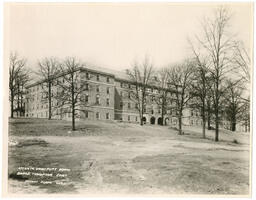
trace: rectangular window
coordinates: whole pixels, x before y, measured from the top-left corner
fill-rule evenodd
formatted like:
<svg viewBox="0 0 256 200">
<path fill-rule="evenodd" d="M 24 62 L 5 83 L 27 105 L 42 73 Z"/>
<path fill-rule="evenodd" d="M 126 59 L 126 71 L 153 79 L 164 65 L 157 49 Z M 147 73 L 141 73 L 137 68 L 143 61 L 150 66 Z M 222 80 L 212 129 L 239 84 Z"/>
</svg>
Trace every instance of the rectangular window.
<svg viewBox="0 0 256 200">
<path fill-rule="evenodd" d="M 120 97 L 124 96 L 123 95 L 122 91 L 120 91 Z"/>
<path fill-rule="evenodd" d="M 97 85 L 96 90 L 98 93 L 100 89 L 99 90 L 99 86 L 98 87 Z"/>
<path fill-rule="evenodd" d="M 88 111 L 85 111 L 85 118 L 88 118 Z"/>
<path fill-rule="evenodd" d="M 107 98 L 106 101 L 107 106 L 109 106 L 109 98 Z"/>
<path fill-rule="evenodd" d="M 128 114 L 128 121 L 130 121 L 130 116 Z"/>
<path fill-rule="evenodd" d="M 87 82 L 85 85 L 85 90 L 88 90 L 89 88 L 89 86 Z"/>
<path fill-rule="evenodd" d="M 85 96 L 85 102 L 88 103 L 89 97 L 87 93 Z"/>
<path fill-rule="evenodd" d="M 109 88 L 107 86 L 107 94 L 109 94 Z"/>
<path fill-rule="evenodd" d="M 136 102 L 135 107 L 137 110 L 138 108 L 138 104 Z"/>
<path fill-rule="evenodd" d="M 96 119 L 99 119 L 100 117 L 99 112 L 96 112 Z"/>
<path fill-rule="evenodd" d="M 107 78 L 107 82 L 110 82 L 110 80 L 108 76 Z"/>
<path fill-rule="evenodd" d="M 136 123 L 138 119 L 136 115 L 135 121 L 136 119 Z"/>
<path fill-rule="evenodd" d="M 90 73 L 86 72 L 86 79 L 89 79 L 89 74 Z"/>
<path fill-rule="evenodd" d="M 99 75 L 95 76 L 97 77 L 97 81 L 101 80 L 100 79 Z"/>
<path fill-rule="evenodd" d="M 123 83 L 121 81 L 120 85 L 121 89 L 123 87 Z"/>
<path fill-rule="evenodd" d="M 99 96 L 96 96 L 96 104 L 100 104 L 100 101 Z"/>
<path fill-rule="evenodd" d="M 120 102 L 120 108 L 123 108 L 123 104 L 124 103 Z"/>
<path fill-rule="evenodd" d="M 128 94 L 128 97 L 130 100 L 131 96 L 130 91 Z"/>
<path fill-rule="evenodd" d="M 109 113 L 106 113 L 106 119 L 109 119 Z"/>
<path fill-rule="evenodd" d="M 128 103 L 128 109 L 132 108 L 131 107 L 130 103 Z"/>
</svg>

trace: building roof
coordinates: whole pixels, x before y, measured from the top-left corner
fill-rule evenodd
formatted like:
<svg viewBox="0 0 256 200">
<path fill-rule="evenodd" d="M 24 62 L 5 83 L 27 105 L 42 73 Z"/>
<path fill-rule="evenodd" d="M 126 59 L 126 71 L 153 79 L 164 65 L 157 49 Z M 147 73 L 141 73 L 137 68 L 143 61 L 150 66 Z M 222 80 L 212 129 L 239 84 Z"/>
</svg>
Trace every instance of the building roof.
<svg viewBox="0 0 256 200">
<path fill-rule="evenodd" d="M 86 70 L 95 72 L 108 75 L 113 76 L 117 79 L 126 80 L 126 81 L 130 81 L 129 76 L 124 72 L 126 71 L 119 71 L 111 69 L 109 69 L 101 67 L 94 65 L 89 64 L 85 64 L 85 66 L 84 67 L 77 69 L 80 70 Z M 46 82 L 42 80 L 39 80 L 35 81 L 27 86 L 27 88 L 29 88 L 31 87 L 39 84 L 44 82 Z"/>
</svg>

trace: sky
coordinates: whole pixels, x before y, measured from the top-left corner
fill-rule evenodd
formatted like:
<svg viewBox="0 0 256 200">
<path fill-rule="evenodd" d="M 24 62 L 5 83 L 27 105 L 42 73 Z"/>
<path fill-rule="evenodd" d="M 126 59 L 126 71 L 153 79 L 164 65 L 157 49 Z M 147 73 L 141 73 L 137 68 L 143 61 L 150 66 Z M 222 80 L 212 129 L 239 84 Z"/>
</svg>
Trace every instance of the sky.
<svg viewBox="0 0 256 200">
<path fill-rule="evenodd" d="M 52 56 L 63 58 L 67 56 L 75 56 L 86 62 L 106 68 L 121 70 L 129 68 L 134 60 L 142 60 L 146 55 L 150 57 L 155 67 L 162 67 L 170 63 L 179 62 L 188 56 L 190 51 L 187 39 L 192 37 L 196 34 L 200 34 L 200 22 L 204 16 L 209 16 L 217 5 L 208 3 L 200 4 L 185 3 L 181 4 L 169 3 L 89 3 L 66 4 L 19 3 L 10 3 L 5 5 L 5 31 L 4 35 L 5 45 L 5 52 L 17 51 L 20 56 L 27 58 L 29 67 L 36 68 L 38 59 L 45 57 Z M 240 3 L 226 4 L 232 13 L 230 32 L 245 43 L 248 48 L 252 45 L 252 4 Z"/>
</svg>

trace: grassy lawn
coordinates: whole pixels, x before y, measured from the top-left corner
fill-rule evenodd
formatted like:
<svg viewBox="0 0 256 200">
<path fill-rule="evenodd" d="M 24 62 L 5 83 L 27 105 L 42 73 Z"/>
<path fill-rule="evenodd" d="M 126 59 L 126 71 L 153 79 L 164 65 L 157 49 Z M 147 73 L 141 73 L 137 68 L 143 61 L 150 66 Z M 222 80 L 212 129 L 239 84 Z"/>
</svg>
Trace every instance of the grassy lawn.
<svg viewBox="0 0 256 200">
<path fill-rule="evenodd" d="M 112 122 L 99 122 L 91 121 L 77 122 L 77 131 L 70 132 L 71 123 L 66 121 L 39 119 L 10 119 L 9 124 L 9 192 L 24 193 L 74 193 L 105 194 L 109 193 L 122 194 L 158 195 L 163 194 L 237 194 L 247 195 L 249 191 L 249 165 L 250 155 L 249 134 L 241 133 L 232 133 L 228 131 L 220 131 L 220 137 L 221 141 L 217 143 L 213 141 L 214 131 L 207 131 L 207 139 L 201 139 L 200 128 L 185 127 L 185 135 L 179 136 L 176 130 L 166 126 L 148 125 L 142 127 L 136 124 Z M 17 175 L 18 167 L 62 168 L 71 169 L 66 173 L 67 177 L 45 177 L 41 178 L 36 176 Z M 53 184 L 32 183 L 31 181 L 52 181 Z M 56 180 L 64 184 L 55 184 Z M 239 143 L 233 143 L 235 138 Z"/>
</svg>

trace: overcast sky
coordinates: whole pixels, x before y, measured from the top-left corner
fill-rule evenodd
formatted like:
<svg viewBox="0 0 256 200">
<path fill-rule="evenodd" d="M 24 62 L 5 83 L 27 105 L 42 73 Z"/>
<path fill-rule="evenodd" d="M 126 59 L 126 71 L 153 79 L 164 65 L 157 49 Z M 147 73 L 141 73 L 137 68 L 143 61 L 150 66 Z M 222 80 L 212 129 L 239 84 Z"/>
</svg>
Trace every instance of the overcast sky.
<svg viewBox="0 0 256 200">
<path fill-rule="evenodd" d="M 28 58 L 28 64 L 32 67 L 36 66 L 36 61 L 46 56 L 56 56 L 62 58 L 66 56 L 76 56 L 84 61 L 98 65 L 102 67 L 121 70 L 129 67 L 132 61 L 137 58 L 138 60 L 142 59 L 146 54 L 150 56 L 157 67 L 163 66 L 169 63 L 178 62 L 187 56 L 189 51 L 187 39 L 200 32 L 200 21 L 203 17 L 210 14 L 216 5 L 210 4 L 195 4 L 187 3 L 183 4 L 159 3 L 135 3 L 125 4 L 115 3 L 109 4 L 105 3 L 91 4 L 24 4 L 9 4 L 5 10 L 5 46 L 7 51 L 16 51 L 22 56 Z M 244 41 L 247 46 L 252 43 L 252 13 L 251 4 L 237 4 L 228 5 L 232 13 L 231 32 L 236 33 L 238 38 Z"/>
</svg>

